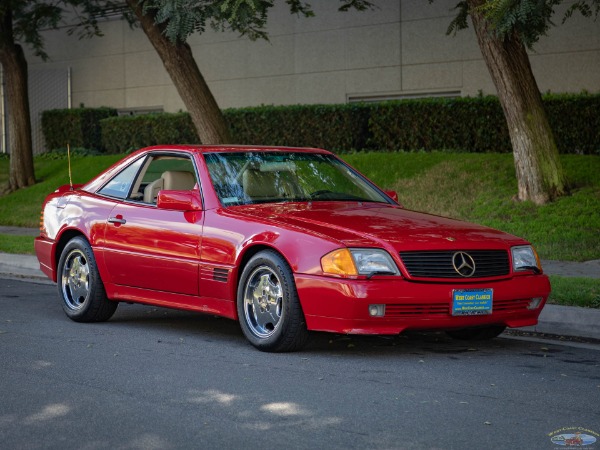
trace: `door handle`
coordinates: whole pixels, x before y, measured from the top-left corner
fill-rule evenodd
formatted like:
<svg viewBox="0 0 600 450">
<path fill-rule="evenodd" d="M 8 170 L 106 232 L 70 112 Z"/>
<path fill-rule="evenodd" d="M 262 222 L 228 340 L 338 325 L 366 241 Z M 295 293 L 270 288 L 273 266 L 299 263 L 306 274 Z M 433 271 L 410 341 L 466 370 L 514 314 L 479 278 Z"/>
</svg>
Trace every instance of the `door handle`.
<svg viewBox="0 0 600 450">
<path fill-rule="evenodd" d="M 108 219 L 109 224 L 110 223 L 122 225 L 126 223 L 126 221 L 124 218 L 120 217 L 116 216 L 118 217 L 112 217 Z"/>
</svg>

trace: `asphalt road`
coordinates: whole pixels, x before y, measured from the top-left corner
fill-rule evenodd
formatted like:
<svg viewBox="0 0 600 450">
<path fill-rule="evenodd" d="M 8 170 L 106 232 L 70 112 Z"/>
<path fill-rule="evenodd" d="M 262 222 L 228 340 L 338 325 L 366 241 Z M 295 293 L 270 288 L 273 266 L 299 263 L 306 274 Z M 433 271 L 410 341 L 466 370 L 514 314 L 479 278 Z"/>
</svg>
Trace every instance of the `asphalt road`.
<svg viewBox="0 0 600 450">
<path fill-rule="evenodd" d="M 422 449 L 516 448 L 543 449 L 559 448 L 551 442 L 551 435 L 572 427 L 600 433 L 600 346 L 503 338 L 483 343 L 455 342 L 438 333 L 416 333 L 392 338 L 356 337 L 316 334 L 306 351 L 290 354 L 265 354 L 248 346 L 235 322 L 208 316 L 122 303 L 111 321 L 100 324 L 77 324 L 67 319 L 60 306 L 54 286 L 0 279 L 0 447 L 4 449 L 122 449 L 217 448 Z M 600 438 L 588 448 L 600 449 Z"/>
</svg>

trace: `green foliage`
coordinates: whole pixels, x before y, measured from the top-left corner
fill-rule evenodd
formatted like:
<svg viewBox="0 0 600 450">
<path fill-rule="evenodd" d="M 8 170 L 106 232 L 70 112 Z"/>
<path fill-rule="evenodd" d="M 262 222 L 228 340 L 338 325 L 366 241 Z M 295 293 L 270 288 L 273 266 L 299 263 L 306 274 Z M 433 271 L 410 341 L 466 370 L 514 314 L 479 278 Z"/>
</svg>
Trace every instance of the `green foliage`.
<svg viewBox="0 0 600 450">
<path fill-rule="evenodd" d="M 468 28 L 469 6 L 466 0 L 462 0 L 453 9 L 457 11 L 457 15 L 451 22 L 448 27 L 446 34 L 449 35 L 451 34 L 454 35 L 460 30 Z M 434 0 L 429 0 L 430 4 Z"/>
<path fill-rule="evenodd" d="M 108 118 L 101 121 L 103 145 L 108 153 L 121 153 L 152 145 L 163 144 L 182 143 L 197 144 L 199 141 L 190 117 L 187 113 L 163 113 L 134 116 L 125 116 Z"/>
<path fill-rule="evenodd" d="M 600 112 L 600 94 L 549 94 L 544 96 L 544 105 L 559 151 L 563 153 L 590 154 L 600 155 Z"/>
<path fill-rule="evenodd" d="M 143 13 L 152 16 L 155 23 L 161 26 L 164 34 L 173 43 L 185 42 L 192 33 L 203 33 L 208 25 L 216 30 L 223 31 L 227 30 L 237 32 L 254 40 L 259 38 L 268 39 L 266 28 L 269 10 L 274 6 L 274 0 L 220 0 L 210 1 L 188 0 L 141 0 L 143 7 Z M 308 17 L 315 16 L 311 4 L 302 0 L 285 0 L 291 13 Z M 353 8 L 360 11 L 374 7 L 368 0 L 341 0 L 340 11 L 346 11 Z"/>
<path fill-rule="evenodd" d="M 506 124 L 501 107 L 496 97 L 484 97 L 480 98 L 437 98 L 386 102 L 376 105 L 370 119 L 369 127 L 372 134 L 369 148 L 384 148 L 392 150 L 463 150 L 475 152 L 511 152 L 511 147 Z"/>
<path fill-rule="evenodd" d="M 369 137 L 368 124 L 371 107 L 363 104 L 340 105 L 266 106 L 252 108 L 232 109 L 224 111 L 224 115 L 229 125 L 233 141 L 242 144 L 316 147 L 342 151 L 356 150 L 365 148 Z"/>
<path fill-rule="evenodd" d="M 117 6 L 120 2 L 108 0 L 57 0 L 50 2 L 43 0 L 3 0 L 0 6 L 0 18 L 12 16 L 13 37 L 15 41 L 25 43 L 32 48 L 35 54 L 45 60 L 49 57 L 44 50 L 44 43 L 41 31 L 63 27 L 67 29 L 68 34 L 76 34 L 80 38 L 98 36 L 102 34 L 98 26 L 98 20 L 104 16 L 107 8 Z M 8 42 L 6 34 L 9 28 L 1 27 L 0 32 L 3 41 Z M 62 19 L 68 15 L 68 22 Z"/>
<path fill-rule="evenodd" d="M 551 19 L 554 14 L 554 7 L 564 0 L 546 0 L 542 1 L 536 0 L 486 0 L 481 8 L 487 20 L 490 22 L 495 33 L 501 38 L 508 36 L 516 32 L 527 47 L 531 48 L 540 37 L 546 34 L 548 29 L 552 24 Z"/>
<path fill-rule="evenodd" d="M 474 98 L 428 99 L 397 101 L 378 104 L 372 112 L 369 125 L 371 136 L 368 147 L 372 149 L 386 148 L 392 150 L 438 150 L 480 152 L 512 152 L 511 144 L 505 119 L 497 97 L 486 96 Z M 543 101 L 560 153 L 600 154 L 600 115 L 596 114 L 600 107 L 600 94 L 558 94 L 544 96 Z"/>
<path fill-rule="evenodd" d="M 47 148 L 51 150 L 65 148 L 68 144 L 72 147 L 78 147 L 97 150 L 99 151 L 103 150 L 101 134 L 100 121 L 105 118 L 117 115 L 117 111 L 112 108 L 78 108 L 76 109 L 68 109 L 48 110 L 43 112 L 42 117 L 42 128 Z"/>
<path fill-rule="evenodd" d="M 538 41 L 540 37 L 545 35 L 550 27 L 555 25 L 552 21 L 555 11 L 555 7 L 562 4 L 565 0 L 483 0 L 477 11 L 483 15 L 490 25 L 490 28 L 497 37 L 503 39 L 516 33 L 525 45 L 530 48 Z M 576 11 L 580 12 L 584 17 L 592 17 L 597 18 L 600 13 L 600 0 L 578 0 L 569 6 L 562 19 L 563 24 Z M 468 27 L 468 16 L 474 12 L 466 0 L 462 0 L 456 5 L 457 15 L 450 24 L 446 34 L 455 34 L 457 31 Z"/>
<path fill-rule="evenodd" d="M 365 104 L 266 106 L 225 110 L 224 114 L 234 142 L 241 144 L 317 147 L 343 152 L 358 150 L 436 150 L 478 152 L 512 152 L 506 123 L 497 97 L 488 96 L 472 98 L 430 98 Z M 200 143 L 188 113 L 111 117 L 101 120 L 102 137 L 101 144 L 97 134 L 88 137 L 87 133 L 98 133 L 98 118 L 115 115 L 113 110 L 109 115 L 102 109 L 95 113 L 90 113 L 89 127 L 81 128 L 80 121 L 81 110 L 46 111 L 43 116 L 43 128 L 49 148 L 63 148 L 69 141 L 72 147 L 103 149 L 110 153 L 120 153 L 151 145 L 173 143 Z M 544 97 L 544 103 L 560 153 L 600 154 L 600 94 L 549 94 Z"/>
<path fill-rule="evenodd" d="M 567 9 L 562 21 L 564 23 L 567 19 L 571 17 L 574 12 L 579 12 L 583 16 L 589 18 L 593 17 L 595 21 L 600 14 L 600 0 L 582 0 L 576 1 Z"/>
<path fill-rule="evenodd" d="M 93 156 L 99 155 L 101 153 L 96 150 L 78 147 L 67 148 L 65 147 L 46 152 L 39 155 L 36 157 L 42 160 L 62 160 L 67 159 L 69 154 L 70 157 Z"/>
</svg>

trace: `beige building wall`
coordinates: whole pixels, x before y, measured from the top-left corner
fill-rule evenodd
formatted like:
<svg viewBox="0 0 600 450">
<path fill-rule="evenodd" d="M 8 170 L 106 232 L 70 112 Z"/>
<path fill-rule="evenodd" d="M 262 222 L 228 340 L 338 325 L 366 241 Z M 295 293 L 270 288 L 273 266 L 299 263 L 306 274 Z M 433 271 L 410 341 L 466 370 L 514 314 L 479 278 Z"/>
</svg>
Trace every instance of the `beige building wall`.
<svg viewBox="0 0 600 450">
<path fill-rule="evenodd" d="M 446 36 L 446 30 L 455 13 L 451 9 L 458 0 L 437 0 L 431 4 L 423 0 L 373 0 L 380 7 L 374 11 L 341 13 L 337 11 L 339 1 L 313 2 L 317 17 L 301 18 L 291 15 L 281 1 L 271 12 L 269 24 L 270 41 L 252 42 L 233 33 L 208 32 L 194 36 L 189 40 L 198 64 L 221 108 L 274 104 L 343 103 L 358 99 L 389 98 L 428 95 L 459 95 L 496 94 L 471 28 L 452 36 Z M 80 41 L 61 31 L 45 33 L 46 42 L 51 61 L 45 63 L 30 57 L 30 70 L 71 68 L 72 106 L 111 106 L 124 109 L 161 109 L 172 112 L 186 109 L 154 50 L 140 29 L 132 30 L 122 19 L 103 22 L 104 37 Z M 600 91 L 600 23 L 577 16 L 563 24 L 551 29 L 548 36 L 541 39 L 531 54 L 531 62 L 541 91 L 563 92 Z M 562 15 L 560 10 L 556 22 L 560 24 Z"/>
</svg>

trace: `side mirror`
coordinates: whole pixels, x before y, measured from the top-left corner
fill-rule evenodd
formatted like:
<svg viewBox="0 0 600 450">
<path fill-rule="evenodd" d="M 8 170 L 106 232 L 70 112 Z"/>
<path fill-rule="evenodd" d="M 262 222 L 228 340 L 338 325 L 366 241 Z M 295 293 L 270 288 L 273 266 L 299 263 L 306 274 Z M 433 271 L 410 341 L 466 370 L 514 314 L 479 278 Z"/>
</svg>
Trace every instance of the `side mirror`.
<svg viewBox="0 0 600 450">
<path fill-rule="evenodd" d="M 389 190 L 385 190 L 384 193 L 396 202 L 398 202 L 398 195 L 396 191 Z"/>
<path fill-rule="evenodd" d="M 157 208 L 164 209 L 187 212 L 186 211 L 202 211 L 202 204 L 197 190 L 162 190 L 158 192 L 157 201 Z"/>
<path fill-rule="evenodd" d="M 398 194 L 396 191 L 389 190 L 385 190 L 384 193 L 397 203 L 402 209 L 403 207 L 403 205 L 399 203 L 399 199 Z"/>
</svg>

